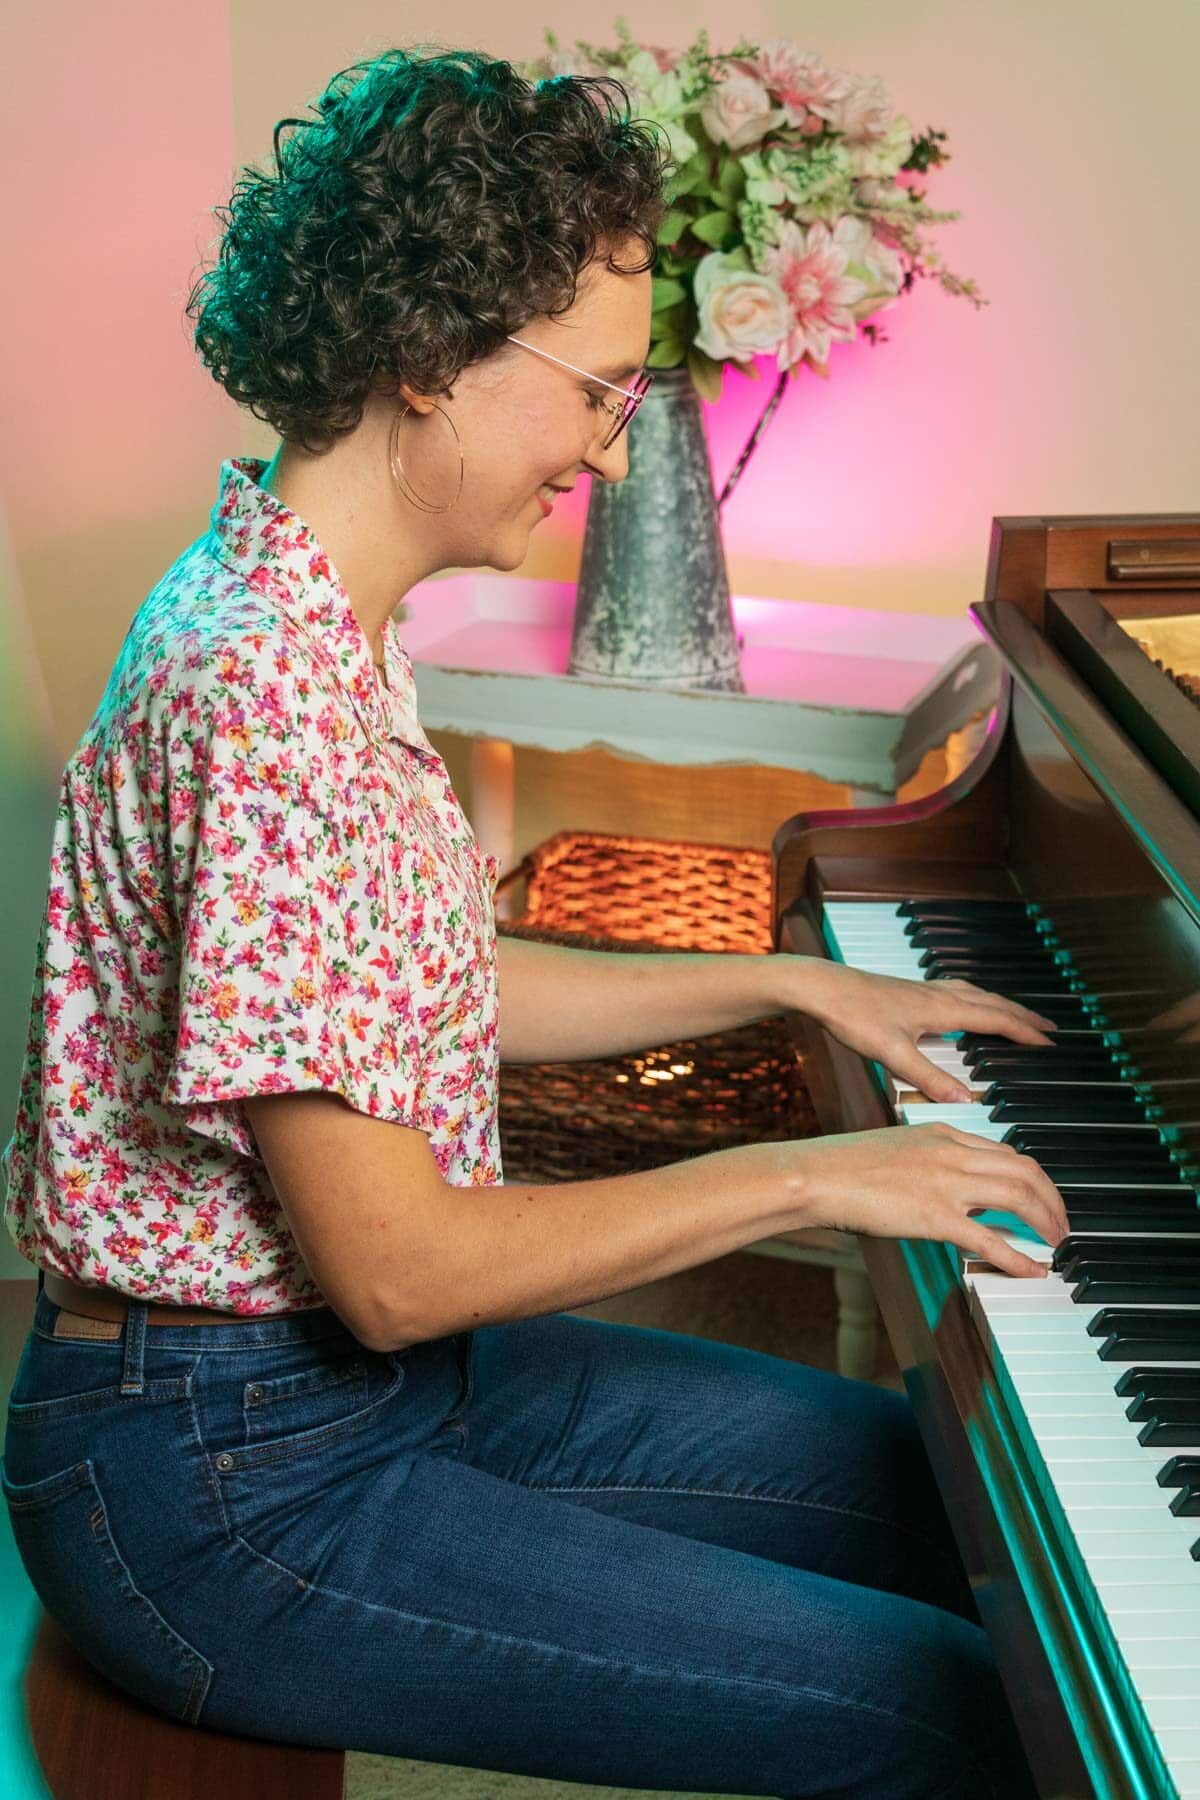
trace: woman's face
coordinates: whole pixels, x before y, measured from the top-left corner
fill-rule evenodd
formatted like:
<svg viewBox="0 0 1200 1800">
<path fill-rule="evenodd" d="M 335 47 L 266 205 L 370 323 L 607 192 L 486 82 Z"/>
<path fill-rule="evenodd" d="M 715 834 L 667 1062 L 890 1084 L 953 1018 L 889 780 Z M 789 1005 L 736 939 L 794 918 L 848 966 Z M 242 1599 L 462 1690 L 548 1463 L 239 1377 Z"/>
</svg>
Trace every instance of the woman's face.
<svg viewBox="0 0 1200 1800">
<path fill-rule="evenodd" d="M 439 520 L 447 532 L 446 565 L 515 569 L 527 556 L 530 532 L 548 516 L 548 507 L 585 472 L 609 481 L 622 481 L 628 470 L 627 431 L 606 451 L 600 445 L 616 420 L 605 408 L 623 404 L 620 395 L 521 346 L 506 343 L 498 353 L 466 369 L 454 384 L 452 400 L 442 399 L 461 437 L 464 459 L 463 490 L 458 505 Z M 628 388 L 648 356 L 652 276 L 616 273 L 598 258 L 583 272 L 572 308 L 555 318 L 532 318 L 517 334 L 529 344 L 619 387 Z M 428 475 L 428 492 L 453 493 L 457 480 L 457 452 L 447 423 L 434 412 L 420 421 L 419 432 L 439 459 Z M 637 241 L 617 254 L 617 262 L 637 262 L 640 246 Z"/>
</svg>

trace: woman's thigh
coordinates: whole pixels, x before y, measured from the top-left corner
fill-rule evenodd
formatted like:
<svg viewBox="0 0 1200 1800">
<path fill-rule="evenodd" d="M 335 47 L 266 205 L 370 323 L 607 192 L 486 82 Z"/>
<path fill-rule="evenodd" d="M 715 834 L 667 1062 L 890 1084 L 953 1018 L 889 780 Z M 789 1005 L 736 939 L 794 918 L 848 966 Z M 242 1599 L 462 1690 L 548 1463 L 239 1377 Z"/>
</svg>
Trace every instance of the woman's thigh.
<svg viewBox="0 0 1200 1800">
<path fill-rule="evenodd" d="M 475 1332 L 464 1426 L 466 1460 L 504 1480 L 624 1519 L 736 1549 L 794 1567 L 927 1601 L 978 1619 L 908 1400 L 902 1395 L 758 1352 L 685 1335 L 560 1314 Z"/>
</svg>

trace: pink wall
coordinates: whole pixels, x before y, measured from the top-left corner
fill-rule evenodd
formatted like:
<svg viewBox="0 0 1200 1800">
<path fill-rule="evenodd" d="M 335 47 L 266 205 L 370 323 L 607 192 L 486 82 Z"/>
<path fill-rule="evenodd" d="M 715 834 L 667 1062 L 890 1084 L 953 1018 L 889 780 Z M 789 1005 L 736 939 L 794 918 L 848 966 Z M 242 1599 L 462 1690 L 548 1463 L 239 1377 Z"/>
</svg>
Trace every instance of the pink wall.
<svg viewBox="0 0 1200 1800">
<path fill-rule="evenodd" d="M 205 525 L 219 457 L 236 444 L 236 411 L 198 368 L 181 315 L 189 278 L 211 229 L 207 210 L 228 191 L 233 161 L 231 81 L 226 7 L 130 0 L 117 9 L 44 0 L 38 7 L 11 9 L 5 28 L 6 91 L 4 141 L 7 186 L 0 361 L 6 425 L 0 445 L 0 486 L 16 568 L 49 691 L 59 754 L 69 749 L 92 708 L 128 618 L 158 574 Z"/>
</svg>

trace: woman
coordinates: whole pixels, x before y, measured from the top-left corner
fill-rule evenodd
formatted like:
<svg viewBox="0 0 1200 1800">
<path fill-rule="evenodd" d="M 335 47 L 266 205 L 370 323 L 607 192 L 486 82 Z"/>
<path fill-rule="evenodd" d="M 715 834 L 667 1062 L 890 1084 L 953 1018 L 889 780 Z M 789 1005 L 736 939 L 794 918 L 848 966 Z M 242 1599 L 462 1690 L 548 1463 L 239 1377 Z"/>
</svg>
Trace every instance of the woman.
<svg viewBox="0 0 1200 1800">
<path fill-rule="evenodd" d="M 191 297 L 198 346 L 217 381 L 280 431 L 276 458 L 226 462 L 210 527 L 165 575 L 135 616 L 100 708 L 64 774 L 18 1123 L 9 1151 L 9 1229 L 40 1271 L 36 1315 L 10 1405 L 4 1485 L 23 1559 L 48 1611 L 109 1677 L 176 1718 L 247 1735 L 629 1786 L 780 1795 L 1025 1795 L 1029 1777 L 904 1399 L 737 1347 L 579 1318 L 570 1309 L 808 1224 L 952 1241 L 1018 1274 L 1039 1272 L 970 1214 L 1002 1204 L 1056 1242 L 1066 1225 L 1057 1193 L 1033 1163 L 941 1127 L 736 1149 L 644 1174 L 544 1187 L 502 1185 L 496 1136 L 496 1062 L 597 1057 L 801 1008 L 938 1099 L 953 1093 L 915 1047 L 922 1032 L 967 1027 L 1045 1042 L 1036 1014 L 961 983 L 925 988 L 790 957 L 592 956 L 493 937 L 492 878 L 416 714 L 411 665 L 390 616 L 409 585 L 445 566 L 518 566 L 532 527 L 581 474 L 619 482 L 648 339 L 651 253 L 662 210 L 660 156 L 603 86 L 564 79 L 531 90 L 504 61 L 393 52 L 339 75 L 266 174 L 243 172 L 216 263 Z"/>
</svg>

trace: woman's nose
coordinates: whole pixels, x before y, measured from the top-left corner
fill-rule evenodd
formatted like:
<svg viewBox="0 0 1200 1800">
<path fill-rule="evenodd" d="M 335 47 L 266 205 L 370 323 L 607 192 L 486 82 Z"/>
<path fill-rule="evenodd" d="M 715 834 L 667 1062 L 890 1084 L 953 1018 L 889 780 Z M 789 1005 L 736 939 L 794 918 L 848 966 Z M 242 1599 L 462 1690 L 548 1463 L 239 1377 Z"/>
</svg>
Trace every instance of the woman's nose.
<svg viewBox="0 0 1200 1800">
<path fill-rule="evenodd" d="M 619 483 L 627 477 L 629 467 L 627 434 L 623 431 L 615 442 L 606 449 L 595 448 L 589 455 L 588 466 L 606 482 Z"/>
</svg>

